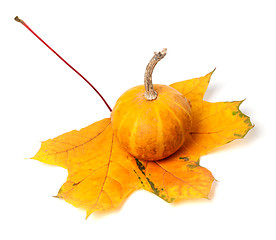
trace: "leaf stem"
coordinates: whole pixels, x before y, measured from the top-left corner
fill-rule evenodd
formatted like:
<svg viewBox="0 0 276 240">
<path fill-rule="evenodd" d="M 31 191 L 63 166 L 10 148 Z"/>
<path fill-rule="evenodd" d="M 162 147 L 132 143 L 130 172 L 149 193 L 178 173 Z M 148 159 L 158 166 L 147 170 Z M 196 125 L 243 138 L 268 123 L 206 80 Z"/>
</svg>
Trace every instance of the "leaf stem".
<svg viewBox="0 0 276 240">
<path fill-rule="evenodd" d="M 99 96 L 105 104 L 111 113 L 112 111 L 112 110 L 110 106 L 108 104 L 104 98 L 94 86 L 81 74 L 66 61 L 55 51 L 45 42 L 29 27 L 26 23 L 17 16 L 13 19 L 18 22 L 25 26 L 30 32 L 34 35 L 46 46 L 54 53 L 55 53 L 57 57 L 58 57 L 69 67 L 76 73 L 92 88 Z"/>
</svg>

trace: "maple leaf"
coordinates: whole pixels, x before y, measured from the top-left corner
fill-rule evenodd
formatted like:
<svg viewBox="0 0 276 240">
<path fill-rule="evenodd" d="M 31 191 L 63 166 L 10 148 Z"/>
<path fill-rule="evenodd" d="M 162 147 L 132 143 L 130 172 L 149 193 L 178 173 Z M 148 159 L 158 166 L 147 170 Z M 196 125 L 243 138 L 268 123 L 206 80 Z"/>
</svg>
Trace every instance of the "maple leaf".
<svg viewBox="0 0 276 240">
<path fill-rule="evenodd" d="M 212 173 L 199 165 L 199 158 L 213 149 L 237 139 L 244 137 L 253 126 L 250 122 L 250 118 L 242 113 L 239 108 L 242 101 L 212 103 L 202 100 L 209 83 L 213 71 L 205 76 L 171 84 L 170 86 L 182 93 L 192 104 L 192 127 L 186 141 L 178 151 L 169 157 L 163 160 L 148 162 L 135 158 L 122 149 L 114 136 L 109 118 L 104 119 L 78 131 L 75 130 L 50 140 L 43 142 L 39 151 L 33 158 L 45 163 L 56 165 L 68 169 L 68 178 L 59 191 L 57 197 L 61 198 L 74 206 L 86 209 L 87 217 L 94 212 L 118 207 L 135 189 L 142 188 L 155 194 L 168 202 L 180 199 L 199 198 L 207 198 L 214 180 Z"/>
<path fill-rule="evenodd" d="M 93 212 L 115 208 L 119 206 L 131 192 L 139 188 L 143 188 L 152 192 L 168 202 L 180 199 L 197 198 L 207 198 L 214 180 L 212 173 L 199 165 L 199 158 L 213 149 L 236 139 L 244 137 L 249 130 L 253 127 L 248 116 L 244 115 L 239 108 L 242 101 L 212 103 L 204 101 L 203 98 L 214 70 L 205 76 L 171 84 L 170 86 L 180 92 L 190 101 L 192 108 L 191 113 L 192 125 L 190 130 L 185 137 L 186 141 L 178 151 L 165 159 L 157 161 L 146 161 L 135 158 L 122 149 L 113 132 L 110 118 L 104 119 L 78 131 L 75 130 L 52 139 L 43 142 L 39 151 L 33 158 L 45 163 L 56 165 L 68 169 L 67 181 L 63 184 L 56 197 L 63 199 L 74 206 L 86 209 L 87 217 Z M 156 64 L 166 56 L 167 49 L 164 48 L 161 52 L 156 52 L 146 67 L 145 76 L 145 91 L 144 96 L 150 101 L 158 98 L 152 83 L 152 72 Z M 103 97 L 94 86 L 47 44 L 19 17 L 15 17 L 16 21 L 22 24 L 40 40 L 67 65 L 93 88 L 111 112 L 112 110 Z M 184 114 L 190 115 L 190 110 Z"/>
</svg>

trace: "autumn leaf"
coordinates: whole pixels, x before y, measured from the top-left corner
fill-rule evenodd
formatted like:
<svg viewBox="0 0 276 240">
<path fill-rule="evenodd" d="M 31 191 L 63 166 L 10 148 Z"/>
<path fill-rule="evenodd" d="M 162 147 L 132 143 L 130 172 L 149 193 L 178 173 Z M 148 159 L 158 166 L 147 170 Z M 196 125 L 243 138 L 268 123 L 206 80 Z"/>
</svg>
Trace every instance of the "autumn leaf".
<svg viewBox="0 0 276 240">
<path fill-rule="evenodd" d="M 214 70 L 205 76 L 171 84 L 170 87 L 158 85 L 156 90 L 152 83 L 152 72 L 157 63 L 166 56 L 167 48 L 155 53 L 148 64 L 144 76 L 145 89 L 137 87 L 127 99 L 130 104 L 125 105 L 121 103 L 112 110 L 103 97 L 94 86 L 47 44 L 19 17 L 15 17 L 16 21 L 22 24 L 40 40 L 66 64 L 92 87 L 112 113 L 112 124 L 110 118 L 104 119 L 78 131 L 75 130 L 52 139 L 42 142 L 41 148 L 33 158 L 45 163 L 59 166 L 68 169 L 67 181 L 61 187 L 56 197 L 63 199 L 74 206 L 85 209 L 88 217 L 92 212 L 117 208 L 135 189 L 142 188 L 155 194 L 168 202 L 172 202 L 179 199 L 204 198 L 208 197 L 214 178 L 211 172 L 199 164 L 200 156 L 206 154 L 215 148 L 230 142 L 236 139 L 243 138 L 253 126 L 248 116 L 244 115 L 239 108 L 242 101 L 212 103 L 202 100 Z M 120 128 L 124 124 L 123 135 L 117 136 L 114 115 L 118 116 Z M 137 109 L 146 110 L 142 118 L 135 116 L 137 110 L 131 106 L 138 102 Z M 165 110 L 160 114 L 158 109 L 159 105 L 150 104 L 159 98 Z M 142 121 L 139 134 L 128 130 L 138 129 L 138 118 Z M 122 149 L 126 149 L 134 155 L 145 159 L 159 161 L 147 161 L 136 158 Z M 130 123 L 135 122 L 135 124 L 126 126 L 122 120 L 127 118 Z M 131 140 L 134 150 L 125 146 Z M 167 119 L 172 120 L 172 116 L 176 119 L 169 124 Z M 130 114 L 130 109 L 135 109 L 134 114 Z M 146 115 L 148 121 L 143 121 Z"/>
<path fill-rule="evenodd" d="M 122 150 L 114 136 L 111 127 L 110 118 L 104 119 L 78 131 L 75 130 L 50 140 L 43 142 L 40 151 L 32 158 L 43 162 L 64 167 L 68 169 L 68 176 L 67 180 L 60 189 L 57 195 L 58 198 L 61 198 L 76 207 L 86 209 L 87 217 L 94 212 L 100 210 L 112 209 L 118 207 L 129 194 L 137 188 L 138 179 L 134 174 L 132 170 L 130 160 L 133 156 Z"/>
<path fill-rule="evenodd" d="M 86 209 L 87 216 L 96 211 L 111 209 L 118 207 L 135 189 L 142 188 L 155 194 L 169 203 L 179 199 L 208 198 L 214 178 L 211 172 L 205 168 L 200 166 L 200 156 L 206 154 L 215 148 L 230 142 L 236 139 L 243 138 L 253 126 L 248 116 L 244 115 L 239 108 L 242 101 L 212 103 L 202 100 L 207 89 L 213 71 L 205 76 L 171 84 L 170 86 L 182 93 L 192 104 L 192 126 L 186 141 L 178 151 L 166 159 L 157 161 L 146 161 L 135 158 L 122 149 L 113 133 L 110 118 L 104 119 L 78 131 L 75 130 L 50 140 L 43 142 L 39 151 L 33 158 L 45 163 L 56 165 L 68 169 L 68 178 L 56 195 L 76 207 Z"/>
</svg>

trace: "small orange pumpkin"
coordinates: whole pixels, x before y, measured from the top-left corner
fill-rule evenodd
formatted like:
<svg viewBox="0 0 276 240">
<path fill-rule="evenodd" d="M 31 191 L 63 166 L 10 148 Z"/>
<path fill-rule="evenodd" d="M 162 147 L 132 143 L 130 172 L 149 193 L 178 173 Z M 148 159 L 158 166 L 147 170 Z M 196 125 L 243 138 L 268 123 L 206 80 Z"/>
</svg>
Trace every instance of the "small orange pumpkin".
<svg viewBox="0 0 276 240">
<path fill-rule="evenodd" d="M 152 72 L 157 62 L 161 60 L 166 54 L 166 48 L 163 51 L 156 53 L 147 66 L 145 74 L 145 86 L 137 86 L 128 90 L 118 99 L 114 108 L 111 114 L 111 120 L 114 133 L 122 147 L 132 155 L 139 159 L 151 161 L 164 159 L 178 150 L 183 144 L 191 125 L 191 106 L 188 100 L 179 92 L 175 89 L 166 85 L 152 84 Z"/>
</svg>

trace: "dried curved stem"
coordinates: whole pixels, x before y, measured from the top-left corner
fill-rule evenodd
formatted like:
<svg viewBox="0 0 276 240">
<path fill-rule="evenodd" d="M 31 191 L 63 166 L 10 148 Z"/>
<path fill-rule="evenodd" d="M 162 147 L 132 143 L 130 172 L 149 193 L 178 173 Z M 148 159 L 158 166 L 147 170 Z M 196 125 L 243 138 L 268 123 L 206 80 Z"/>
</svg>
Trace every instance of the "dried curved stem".
<svg viewBox="0 0 276 240">
<path fill-rule="evenodd" d="M 157 97 L 157 92 L 154 90 L 152 82 L 152 73 L 154 68 L 158 62 L 166 56 L 167 50 L 165 47 L 161 52 L 155 52 L 154 55 L 148 64 L 145 71 L 144 78 L 144 83 L 146 92 L 145 92 L 144 96 L 145 96 L 147 100 L 152 101 L 150 100 L 155 100 Z"/>
</svg>

